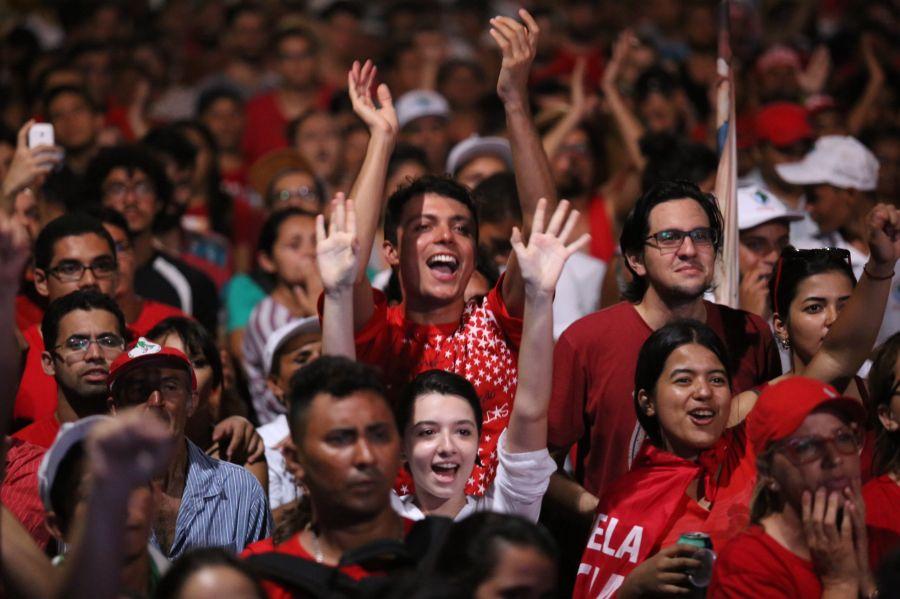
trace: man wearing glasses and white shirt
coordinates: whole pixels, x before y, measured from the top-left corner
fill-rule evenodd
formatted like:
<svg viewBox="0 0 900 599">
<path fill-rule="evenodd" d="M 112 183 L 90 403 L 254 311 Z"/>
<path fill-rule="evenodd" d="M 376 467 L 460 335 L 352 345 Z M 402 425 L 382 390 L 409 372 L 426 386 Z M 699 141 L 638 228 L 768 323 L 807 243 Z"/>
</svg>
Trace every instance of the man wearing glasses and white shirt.
<svg viewBox="0 0 900 599">
<path fill-rule="evenodd" d="M 835 247 L 849 250 L 853 272 L 859 280 L 868 257 L 867 241 L 864 236 L 866 217 L 875 203 L 875 192 L 878 180 L 879 164 L 877 158 L 861 142 L 850 136 L 824 136 L 818 139 L 814 147 L 801 161 L 776 167 L 779 176 L 789 183 L 805 186 L 806 208 L 819 228 L 819 234 L 806 243 L 797 243 L 801 249 L 820 247 Z M 900 329 L 900 276 L 895 274 L 882 326 L 876 346 Z"/>
</svg>

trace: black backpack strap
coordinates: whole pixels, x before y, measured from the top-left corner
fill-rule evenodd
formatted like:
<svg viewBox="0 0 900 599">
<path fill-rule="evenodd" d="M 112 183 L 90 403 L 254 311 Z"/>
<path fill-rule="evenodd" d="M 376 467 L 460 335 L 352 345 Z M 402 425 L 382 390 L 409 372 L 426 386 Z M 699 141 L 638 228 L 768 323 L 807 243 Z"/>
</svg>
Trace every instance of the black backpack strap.
<svg viewBox="0 0 900 599">
<path fill-rule="evenodd" d="M 320 598 L 339 596 L 335 591 L 336 588 L 350 588 L 357 583 L 352 578 L 335 568 L 299 557 L 277 552 L 269 552 L 249 556 L 245 561 L 260 578 L 274 581 L 295 590 L 303 592 L 305 596 Z"/>
</svg>

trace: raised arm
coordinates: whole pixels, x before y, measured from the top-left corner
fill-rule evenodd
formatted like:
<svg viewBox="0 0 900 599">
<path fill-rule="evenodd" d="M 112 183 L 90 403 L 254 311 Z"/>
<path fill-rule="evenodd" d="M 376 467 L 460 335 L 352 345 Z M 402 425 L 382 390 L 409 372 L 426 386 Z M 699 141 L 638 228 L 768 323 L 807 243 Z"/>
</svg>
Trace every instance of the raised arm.
<svg viewBox="0 0 900 599">
<path fill-rule="evenodd" d="M 891 281 L 896 263 L 900 255 L 900 212 L 897 208 L 884 204 L 878 204 L 869 214 L 867 222 L 870 256 L 863 273 L 850 298 L 824 339 L 821 346 L 803 372 L 797 373 L 833 384 L 840 389 L 844 387 L 861 366 L 871 351 L 882 323 L 885 307 L 891 288 Z"/>
<path fill-rule="evenodd" d="M 556 208 L 545 230 L 544 225 L 548 201 L 540 199 L 536 208 L 527 247 L 519 228 L 514 228 L 511 242 L 520 267 L 525 291 L 523 333 L 519 356 L 518 385 L 506 437 L 507 448 L 510 453 L 522 453 L 547 448 L 548 410 L 551 393 L 553 367 L 552 306 L 555 288 L 564 264 L 568 257 L 587 244 L 590 238 L 586 233 L 570 245 L 566 243 L 578 220 L 578 211 L 569 211 L 569 203 L 563 200 Z"/>
<path fill-rule="evenodd" d="M 9 431 L 21 370 L 22 353 L 19 336 L 15 323 L 15 298 L 19 285 L 21 274 L 30 254 L 28 234 L 22 226 L 16 223 L 0 207 L 0 380 L 6 382 L 0 391 L 0 438 Z M 0 461 L 0 480 L 2 478 L 5 463 Z"/>
<path fill-rule="evenodd" d="M 609 109 L 618 127 L 625 144 L 625 148 L 631 161 L 641 172 L 645 165 L 646 161 L 640 149 L 640 140 L 644 133 L 644 127 L 627 105 L 617 86 L 617 82 L 622 65 L 627 58 L 630 51 L 637 43 L 637 39 L 632 31 L 624 30 L 617 39 L 613 47 L 612 57 L 603 75 L 601 86 Z"/>
<path fill-rule="evenodd" d="M 501 70 L 498 77 L 497 92 L 504 105 L 509 139 L 511 146 L 516 183 L 523 217 L 523 234 L 527 238 L 531 229 L 531 220 L 540 198 L 546 199 L 549 210 L 556 207 L 556 190 L 550 166 L 530 111 L 527 86 L 530 68 L 536 54 L 540 30 L 536 21 L 525 9 L 519 9 L 519 15 L 525 24 L 508 17 L 496 17 L 491 20 L 490 34 L 500 47 L 502 54 Z M 522 314 L 524 303 L 524 288 L 514 252 L 509 260 L 502 290 L 504 301 L 512 314 Z"/>
<path fill-rule="evenodd" d="M 388 87 L 384 84 L 378 85 L 377 92 L 379 107 L 375 106 L 371 93 L 371 88 L 377 73 L 376 67 L 368 60 L 363 66 L 356 60 L 348 74 L 348 89 L 354 111 L 368 126 L 370 137 L 364 162 L 349 194 L 356 199 L 356 213 L 358 225 L 359 264 L 368 264 L 381 215 L 387 168 L 395 144 L 399 126 Z M 362 328 L 372 315 L 374 308 L 372 292 L 363 267 L 357 274 L 353 292 L 354 312 L 354 331 Z"/>
<path fill-rule="evenodd" d="M 874 42 L 870 34 L 864 34 L 860 46 L 868 74 L 868 80 L 862 95 L 852 108 L 847 118 L 847 129 L 849 134 L 855 136 L 865 127 L 870 113 L 884 87 L 885 73 L 875 53 Z"/>
<path fill-rule="evenodd" d="M 323 325 L 323 354 L 341 356 L 356 359 L 353 329 L 353 307 L 354 286 L 359 268 L 360 247 L 356 235 L 356 214 L 353 201 L 349 199 L 345 201 L 343 193 L 338 193 L 334 200 L 327 235 L 323 215 L 317 216 L 316 239 L 317 262 L 324 286 Z"/>
<path fill-rule="evenodd" d="M 558 123 L 545 134 L 542 140 L 544 152 L 548 158 L 552 158 L 558 151 L 567 135 L 577 127 L 584 117 L 592 112 L 597 104 L 597 96 L 586 93 L 584 79 L 587 63 L 585 57 L 578 57 L 576 61 L 572 74 L 570 86 L 570 98 L 569 105 L 565 107 L 565 113 Z"/>
</svg>

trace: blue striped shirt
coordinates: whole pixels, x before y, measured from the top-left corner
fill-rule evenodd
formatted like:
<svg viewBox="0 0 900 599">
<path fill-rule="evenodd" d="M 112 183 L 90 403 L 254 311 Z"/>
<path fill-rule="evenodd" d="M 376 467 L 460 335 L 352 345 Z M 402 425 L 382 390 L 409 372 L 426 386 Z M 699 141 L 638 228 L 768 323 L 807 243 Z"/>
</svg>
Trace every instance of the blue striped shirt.
<svg viewBox="0 0 900 599">
<path fill-rule="evenodd" d="M 246 545 L 271 536 L 272 520 L 265 493 L 256 478 L 242 467 L 209 457 L 198 447 L 187 439 L 188 452 L 187 456 L 188 472 L 181 503 L 177 517 L 174 538 L 167 557 L 173 561 L 189 550 L 210 547 L 221 547 L 233 553 L 240 553 Z M 155 533 L 151 532 L 150 542 L 159 547 Z"/>
</svg>

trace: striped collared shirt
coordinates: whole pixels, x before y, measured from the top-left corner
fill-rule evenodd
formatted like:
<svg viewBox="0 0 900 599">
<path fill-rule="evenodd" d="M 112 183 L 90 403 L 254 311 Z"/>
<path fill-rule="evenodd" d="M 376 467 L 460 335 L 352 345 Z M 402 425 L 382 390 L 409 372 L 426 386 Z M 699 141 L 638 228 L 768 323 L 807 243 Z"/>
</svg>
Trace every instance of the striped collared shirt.
<svg viewBox="0 0 900 599">
<path fill-rule="evenodd" d="M 209 457 L 198 447 L 190 441 L 186 440 L 188 448 L 187 460 L 188 472 L 181 503 L 177 517 L 174 538 L 166 557 L 173 561 L 189 550 L 210 547 L 222 547 L 231 552 L 239 554 L 248 544 L 270 536 L 272 527 L 271 515 L 265 493 L 256 478 L 242 467 Z M 159 547 L 155 533 L 151 533 L 150 542 Z"/>
</svg>

